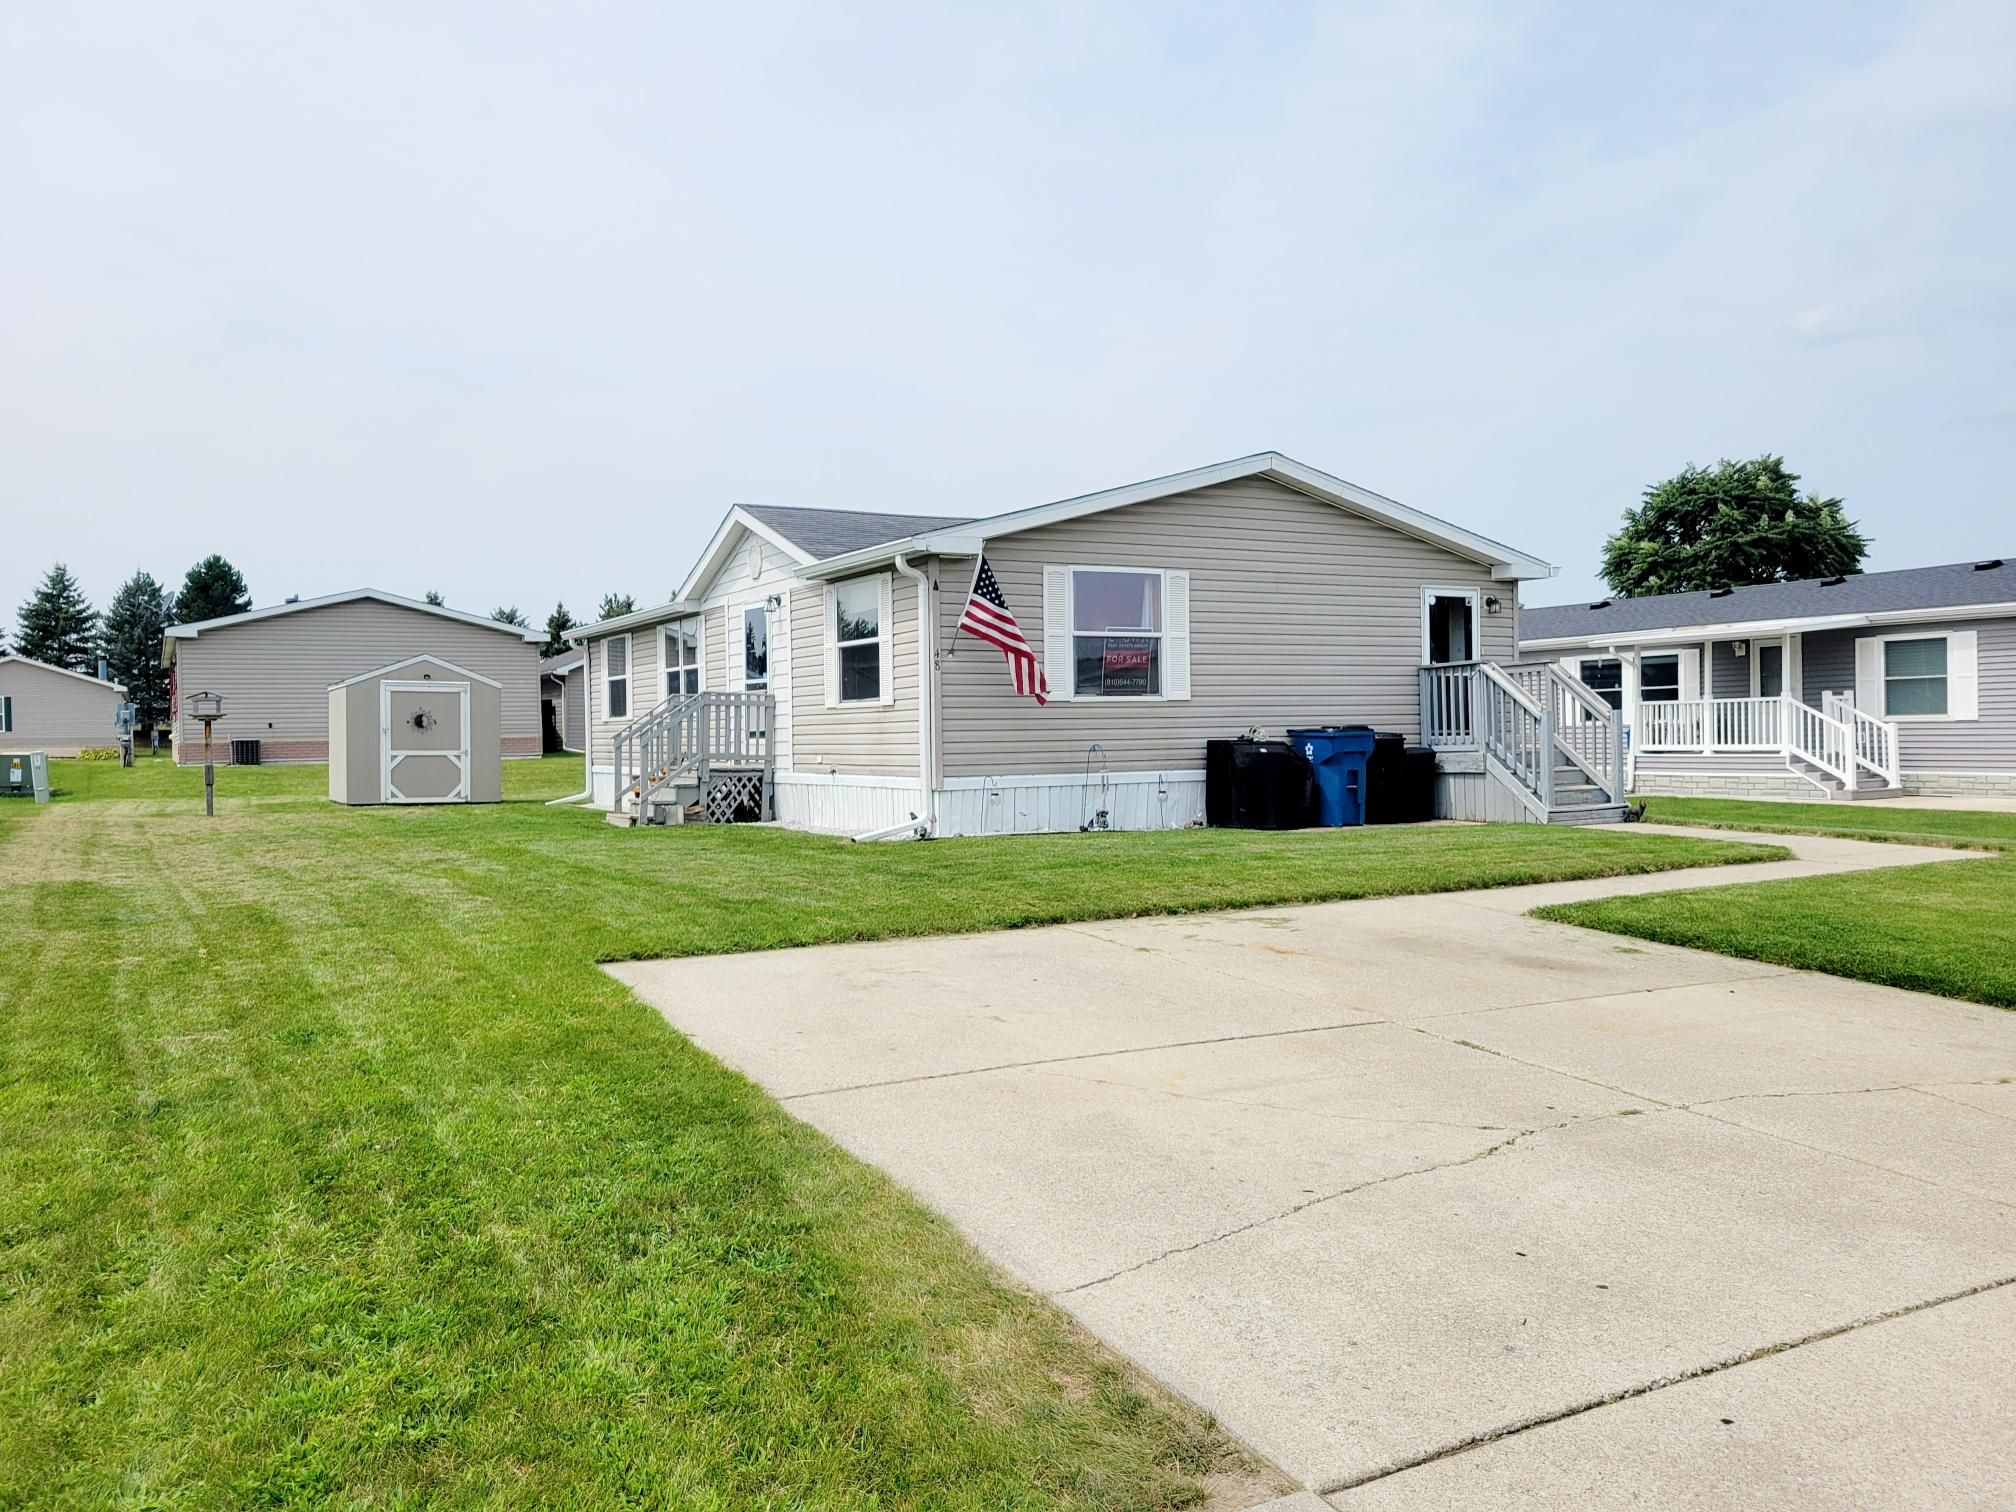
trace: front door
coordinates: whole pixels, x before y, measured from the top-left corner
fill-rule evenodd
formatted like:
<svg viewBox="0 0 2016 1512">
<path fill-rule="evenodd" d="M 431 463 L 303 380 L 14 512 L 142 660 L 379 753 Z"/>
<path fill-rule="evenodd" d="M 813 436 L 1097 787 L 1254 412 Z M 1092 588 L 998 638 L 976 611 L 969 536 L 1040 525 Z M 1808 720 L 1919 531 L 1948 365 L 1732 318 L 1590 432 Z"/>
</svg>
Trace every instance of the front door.
<svg viewBox="0 0 2016 1512">
<path fill-rule="evenodd" d="M 1427 588 L 1423 597 L 1423 661 L 1430 666 L 1477 661 L 1477 592 L 1473 589 L 1447 588 Z"/>
</svg>

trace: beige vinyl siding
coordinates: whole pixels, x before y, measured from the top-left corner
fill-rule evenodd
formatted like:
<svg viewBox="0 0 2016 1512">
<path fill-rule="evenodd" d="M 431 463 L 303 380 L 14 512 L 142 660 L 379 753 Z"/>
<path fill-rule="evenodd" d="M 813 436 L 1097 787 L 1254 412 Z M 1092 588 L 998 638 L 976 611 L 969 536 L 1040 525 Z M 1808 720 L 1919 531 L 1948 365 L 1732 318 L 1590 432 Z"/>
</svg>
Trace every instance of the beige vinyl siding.
<svg viewBox="0 0 2016 1512">
<path fill-rule="evenodd" d="M 828 641 L 824 585 L 799 586 L 789 594 L 794 771 L 914 777 L 918 771 L 917 681 L 918 675 L 917 584 L 903 575 L 892 575 L 890 640 L 894 697 L 890 703 L 863 703 L 827 708 L 826 648 Z"/>
<path fill-rule="evenodd" d="M 215 726 L 216 740 L 259 739 L 276 743 L 327 741 L 329 685 L 415 655 L 435 656 L 492 679 L 502 685 L 502 736 L 529 739 L 535 752 L 540 735 L 538 654 L 536 646 L 517 635 L 373 600 L 354 600 L 208 630 L 176 643 L 177 685 L 183 710 L 191 693 L 208 690 L 223 695 L 225 713 Z M 176 741 L 201 743 L 201 725 L 183 713 L 177 722 Z"/>
<path fill-rule="evenodd" d="M 1046 709 L 1016 695 L 1000 652 L 976 639 L 955 634 L 973 562 L 947 561 L 939 578 L 939 644 L 954 651 L 942 659 L 942 760 L 947 778 L 1081 771 L 1095 741 L 1110 771 L 1200 769 L 1206 738 L 1236 735 L 1255 724 L 1277 732 L 1295 724 L 1366 723 L 1418 739 L 1423 587 L 1466 587 L 1501 600 L 1500 613 L 1479 612 L 1481 650 L 1488 660 L 1513 660 L 1515 583 L 1493 581 L 1488 567 L 1267 480 L 1244 480 L 1127 507 L 992 541 L 986 553 L 1030 644 L 1043 647 L 1043 567 L 1047 564 L 1177 569 L 1190 572 L 1191 698 L 1052 702 Z"/>
<path fill-rule="evenodd" d="M 663 623 L 639 626 L 628 633 L 630 645 L 630 681 L 627 714 L 611 720 L 606 711 L 607 640 L 624 638 L 620 635 L 586 643 L 589 673 L 587 703 L 590 719 L 591 763 L 605 766 L 613 762 L 612 743 L 615 733 L 663 701 Z"/>
<path fill-rule="evenodd" d="M 114 746 L 118 743 L 113 716 L 124 695 L 111 684 L 84 679 L 19 660 L 0 661 L 0 695 L 13 699 L 13 730 L 0 735 L 0 749 L 15 751 L 42 751 L 51 755 L 70 756 L 85 748 Z"/>
</svg>

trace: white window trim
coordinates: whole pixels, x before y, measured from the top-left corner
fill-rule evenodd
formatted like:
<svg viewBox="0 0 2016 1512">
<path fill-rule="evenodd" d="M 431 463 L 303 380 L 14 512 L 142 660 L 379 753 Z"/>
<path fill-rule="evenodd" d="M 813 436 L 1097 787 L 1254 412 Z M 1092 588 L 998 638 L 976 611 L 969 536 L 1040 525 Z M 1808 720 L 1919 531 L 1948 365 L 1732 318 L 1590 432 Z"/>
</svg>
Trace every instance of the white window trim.
<svg viewBox="0 0 2016 1512">
<path fill-rule="evenodd" d="M 894 597 L 893 573 L 883 572 L 829 582 L 824 587 L 822 637 L 825 650 L 824 704 L 828 709 L 849 710 L 893 706 L 895 675 L 893 647 Z M 874 642 L 878 647 L 879 664 L 878 695 L 875 699 L 840 699 L 840 643 L 837 632 L 838 595 L 841 587 L 870 580 L 878 587 L 878 629 Z M 851 641 L 847 645 L 869 644 L 867 640 Z"/>
<path fill-rule="evenodd" d="M 735 611 L 732 676 L 739 691 L 775 692 L 777 677 L 777 621 L 779 616 L 770 609 L 766 596 L 751 602 L 741 603 Z M 752 613 L 762 613 L 765 625 L 766 668 L 759 685 L 751 685 L 747 663 L 747 618 Z"/>
<path fill-rule="evenodd" d="M 660 669 L 661 685 L 666 686 L 665 697 L 672 696 L 667 680 L 673 665 L 668 653 L 675 631 L 689 623 L 694 627 L 695 662 L 692 669 L 697 672 L 696 691 L 707 692 L 705 617 L 703 612 L 665 622 L 660 631 Z"/>
<path fill-rule="evenodd" d="M 1749 695 L 1752 699 L 1766 697 L 1761 691 L 1761 649 L 1774 645 L 1780 649 L 1781 693 L 1791 693 L 1796 699 L 1804 690 L 1795 687 L 1793 675 L 1793 644 L 1790 636 L 1754 638 L 1748 640 L 1745 654 L 1748 662 L 1748 677 Z"/>
<path fill-rule="evenodd" d="M 622 635 L 606 637 L 601 643 L 603 648 L 601 676 L 599 682 L 601 697 L 601 716 L 606 721 L 621 719 L 627 721 L 636 717 L 635 700 L 629 696 L 634 683 L 634 648 L 631 634 L 627 632 Z M 620 639 L 626 646 L 625 664 L 626 670 L 621 679 L 626 689 L 626 713 L 620 716 L 610 713 L 609 688 L 613 679 L 609 670 L 608 646 Z"/>
<path fill-rule="evenodd" d="M 1468 585 L 1443 584 L 1426 584 L 1421 588 L 1419 617 L 1420 629 L 1420 664 L 1424 666 L 1437 665 L 1431 661 L 1431 633 L 1430 610 L 1433 600 L 1438 597 L 1467 598 L 1470 604 L 1470 620 L 1472 644 L 1470 662 L 1482 661 L 1482 589 Z"/>
<path fill-rule="evenodd" d="M 1882 711 L 1877 717 L 1887 723 L 1903 724 L 1967 722 L 1978 718 L 1978 701 L 1969 713 L 1955 713 L 1956 693 L 1962 691 L 1963 680 L 1971 681 L 1979 673 L 1976 668 L 1959 669 L 1955 653 L 1955 642 L 1965 636 L 1971 641 L 1973 631 L 1927 631 L 1920 630 L 1858 638 L 1857 644 L 1874 643 L 1873 670 L 1875 699 Z M 1928 640 L 1944 640 L 1947 653 L 1947 712 L 1939 714 L 1891 714 L 1888 707 L 1887 645 L 1893 641 Z"/>
<path fill-rule="evenodd" d="M 12 695 L 0 695 L 0 733 L 12 733 L 14 728 L 14 700 Z"/>
<path fill-rule="evenodd" d="M 1122 704 L 1139 704 L 1171 701 L 1172 697 L 1166 690 L 1169 667 L 1169 580 L 1172 569 L 1123 565 L 1079 564 L 1065 564 L 1067 633 L 1071 648 L 1067 671 L 1070 681 L 1069 698 L 1077 702 L 1101 701 Z M 1159 578 L 1159 604 L 1164 627 L 1160 630 L 1140 633 L 1154 636 L 1158 643 L 1157 681 L 1164 691 L 1151 694 L 1118 694 L 1082 693 L 1076 690 L 1076 659 L 1075 642 L 1079 635 L 1102 632 L 1080 632 L 1076 626 L 1075 603 L 1075 577 L 1082 572 L 1101 572 L 1153 576 Z"/>
</svg>

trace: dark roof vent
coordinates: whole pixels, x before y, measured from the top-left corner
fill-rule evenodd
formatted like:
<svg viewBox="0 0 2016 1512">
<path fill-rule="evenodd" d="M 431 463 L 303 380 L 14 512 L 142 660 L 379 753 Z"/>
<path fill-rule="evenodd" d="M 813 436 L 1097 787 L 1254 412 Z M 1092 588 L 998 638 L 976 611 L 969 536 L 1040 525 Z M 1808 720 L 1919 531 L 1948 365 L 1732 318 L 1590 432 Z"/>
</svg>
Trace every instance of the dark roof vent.
<svg viewBox="0 0 2016 1512">
<path fill-rule="evenodd" d="M 1588 605 L 1589 610 L 1599 610 L 1607 608 L 1611 606 L 1613 600 L 1607 599 L 1603 599 L 1593 602 Z"/>
<path fill-rule="evenodd" d="M 287 604 L 294 604 L 300 602 L 300 596 L 296 594 L 286 596 L 284 602 Z"/>
<path fill-rule="evenodd" d="M 1847 581 L 1846 576 L 1838 575 L 1821 581 L 1820 586 L 1825 587 L 1839 586 Z"/>
<path fill-rule="evenodd" d="M 1734 591 L 1733 587 L 1724 586 L 1710 590 L 1708 596 L 1711 598 L 1722 598 L 1732 595 Z"/>
<path fill-rule="evenodd" d="M 1980 561 L 1974 564 L 1973 571 L 1985 571 L 1999 568 L 2004 565 L 2003 559 L 1998 558 Z"/>
</svg>

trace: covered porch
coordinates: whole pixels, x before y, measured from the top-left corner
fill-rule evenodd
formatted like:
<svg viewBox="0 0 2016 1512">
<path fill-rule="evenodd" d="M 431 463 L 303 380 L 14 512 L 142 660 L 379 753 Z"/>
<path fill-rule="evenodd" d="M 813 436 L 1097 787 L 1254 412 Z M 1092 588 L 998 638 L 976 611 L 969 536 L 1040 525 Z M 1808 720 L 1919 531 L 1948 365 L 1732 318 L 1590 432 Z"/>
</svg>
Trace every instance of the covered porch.
<svg viewBox="0 0 2016 1512">
<path fill-rule="evenodd" d="M 1853 640 L 1839 633 L 1786 632 L 1677 640 L 1652 638 L 1566 656 L 1563 664 L 1624 718 L 1627 747 L 1626 783 L 1633 792 L 1800 798 L 1880 796 L 1901 791 L 1897 726 L 1856 709 Z"/>
</svg>

